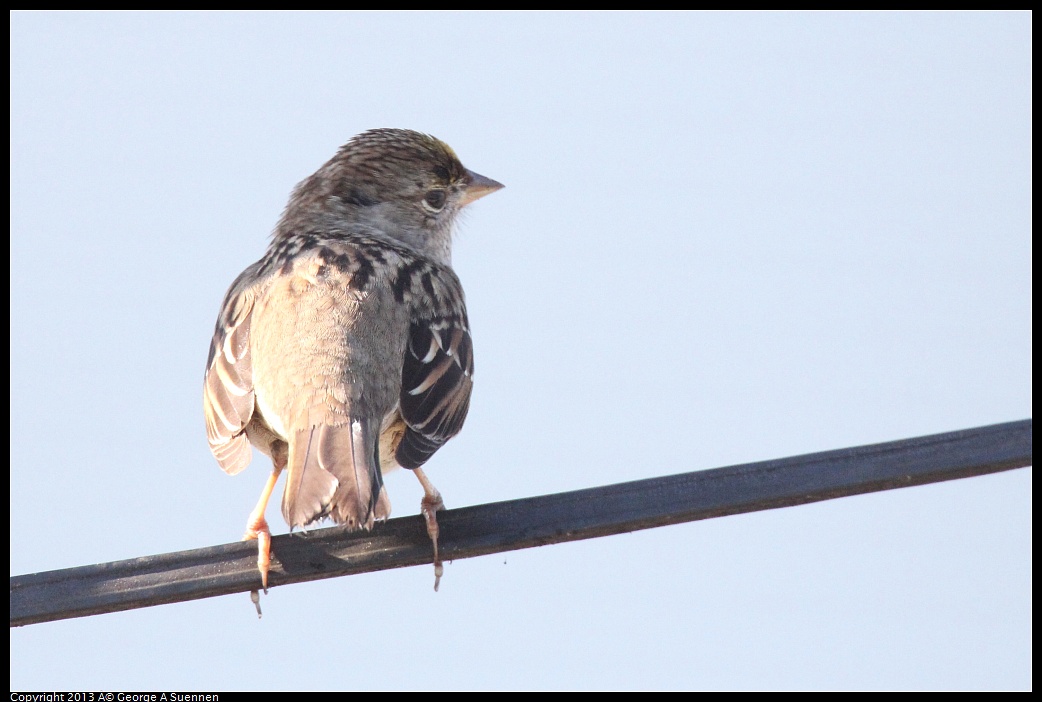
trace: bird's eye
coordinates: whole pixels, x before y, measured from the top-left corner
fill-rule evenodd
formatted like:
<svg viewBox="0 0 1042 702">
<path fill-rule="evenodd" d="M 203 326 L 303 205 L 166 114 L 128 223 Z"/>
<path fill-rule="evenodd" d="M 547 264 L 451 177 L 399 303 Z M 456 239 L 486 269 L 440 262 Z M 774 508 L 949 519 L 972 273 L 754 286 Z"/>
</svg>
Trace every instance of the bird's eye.
<svg viewBox="0 0 1042 702">
<path fill-rule="evenodd" d="M 427 192 L 423 200 L 424 207 L 430 211 L 436 213 L 441 211 L 445 205 L 447 197 L 445 190 L 439 189 L 434 189 Z"/>
</svg>

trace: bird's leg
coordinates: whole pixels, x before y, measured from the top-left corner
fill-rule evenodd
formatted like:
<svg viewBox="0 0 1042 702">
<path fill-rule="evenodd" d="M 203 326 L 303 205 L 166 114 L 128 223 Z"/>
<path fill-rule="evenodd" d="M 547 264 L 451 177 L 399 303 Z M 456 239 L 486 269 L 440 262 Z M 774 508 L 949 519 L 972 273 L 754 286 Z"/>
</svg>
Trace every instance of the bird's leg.
<svg viewBox="0 0 1042 702">
<path fill-rule="evenodd" d="M 421 468 L 412 470 L 419 480 L 424 490 L 425 494 L 421 502 L 421 512 L 425 520 L 428 534 L 432 541 L 434 554 L 435 579 L 434 590 L 438 590 L 443 570 L 443 565 L 439 555 L 438 545 L 439 529 L 436 517 L 436 512 L 445 508 L 441 495 L 429 480 Z"/>
<path fill-rule="evenodd" d="M 281 467 L 275 467 L 270 475 L 259 500 L 248 520 L 243 540 L 257 539 L 258 543 L 258 566 L 261 576 L 263 588 L 267 592 L 267 578 L 270 565 L 270 549 L 271 537 L 270 530 L 265 518 L 266 507 L 281 472 Z"/>
<path fill-rule="evenodd" d="M 266 508 L 278 479 L 288 460 L 288 455 L 284 444 L 280 446 L 276 445 L 272 447 L 273 469 L 266 483 L 259 500 L 248 520 L 243 540 L 257 539 L 258 545 L 258 556 L 257 563 L 264 591 L 266 594 L 270 559 L 271 532 L 265 518 Z M 259 601 L 259 594 L 257 590 L 253 590 L 250 597 L 257 609 L 258 617 L 262 617 Z"/>
</svg>

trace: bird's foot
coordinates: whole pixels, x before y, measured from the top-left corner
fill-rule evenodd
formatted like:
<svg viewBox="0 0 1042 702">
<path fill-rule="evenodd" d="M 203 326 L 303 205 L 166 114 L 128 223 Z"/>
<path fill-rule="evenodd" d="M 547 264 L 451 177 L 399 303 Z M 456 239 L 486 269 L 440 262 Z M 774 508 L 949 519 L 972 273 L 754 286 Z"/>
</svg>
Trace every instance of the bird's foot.
<svg viewBox="0 0 1042 702">
<path fill-rule="evenodd" d="M 270 555 L 271 535 L 269 527 L 262 514 L 260 517 L 252 515 L 242 540 L 258 540 L 258 556 L 257 563 L 261 578 L 263 590 L 267 593 L 268 574 L 270 567 Z"/>
<path fill-rule="evenodd" d="M 265 518 L 266 507 L 279 476 L 287 464 L 286 443 L 277 441 L 272 444 L 272 454 L 274 465 L 273 470 L 266 483 L 256 507 L 249 517 L 243 541 L 256 539 L 258 543 L 258 556 L 257 563 L 261 578 L 262 588 L 267 594 L 268 576 L 270 561 L 271 535 L 269 526 Z M 256 589 L 251 594 L 251 600 L 257 609 L 258 617 L 262 616 L 259 600 L 259 593 Z"/>
<path fill-rule="evenodd" d="M 264 517 L 251 515 L 243 540 L 256 540 L 258 544 L 258 552 L 257 565 L 260 573 L 263 591 L 267 594 L 268 573 L 270 568 L 270 553 L 271 535 L 269 527 Z M 259 590 L 251 590 L 250 597 L 257 610 L 258 618 L 262 617 L 259 594 Z"/>
<path fill-rule="evenodd" d="M 415 474 L 420 481 L 425 493 L 421 503 L 421 512 L 426 523 L 427 531 L 433 545 L 434 556 L 435 578 L 434 590 L 438 591 L 440 580 L 444 571 L 443 564 L 440 558 L 438 545 L 439 529 L 435 512 L 445 509 L 444 502 L 439 492 L 427 478 L 421 469 L 414 469 Z"/>
</svg>

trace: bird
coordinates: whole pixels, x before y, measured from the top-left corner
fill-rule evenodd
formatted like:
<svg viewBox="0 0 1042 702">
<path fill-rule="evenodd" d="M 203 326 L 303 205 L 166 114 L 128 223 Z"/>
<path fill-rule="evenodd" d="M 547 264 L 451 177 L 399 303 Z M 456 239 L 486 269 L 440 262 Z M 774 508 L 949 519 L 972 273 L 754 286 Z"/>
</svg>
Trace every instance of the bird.
<svg viewBox="0 0 1042 702">
<path fill-rule="evenodd" d="M 433 136 L 407 129 L 368 130 L 350 139 L 330 160 L 294 188 L 264 255 L 235 278 L 223 301 L 210 346 L 204 382 L 203 402 L 209 446 L 220 467 L 231 476 L 245 469 L 252 459 L 251 444 L 272 459 L 273 468 L 247 524 L 244 540 L 257 539 L 261 586 L 267 593 L 271 534 L 264 514 L 281 472 L 287 473 L 281 511 L 291 530 L 328 518 L 351 529 L 370 529 L 391 514 L 382 473 L 402 467 L 417 475 L 424 492 L 420 507 L 434 551 L 435 591 L 442 575 L 436 512 L 445 508 L 442 497 L 421 468 L 437 450 L 460 431 L 468 412 L 473 382 L 473 346 L 461 283 L 451 266 L 452 238 L 460 211 L 504 185 L 464 167 L 451 147 Z M 260 616 L 259 593 L 250 593 Z"/>
</svg>

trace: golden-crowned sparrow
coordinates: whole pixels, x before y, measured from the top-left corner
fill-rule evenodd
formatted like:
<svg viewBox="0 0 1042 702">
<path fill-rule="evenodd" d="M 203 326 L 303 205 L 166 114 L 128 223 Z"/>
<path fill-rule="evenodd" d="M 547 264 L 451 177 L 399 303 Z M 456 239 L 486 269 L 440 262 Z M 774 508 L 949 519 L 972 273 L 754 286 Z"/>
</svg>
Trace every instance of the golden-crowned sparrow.
<svg viewBox="0 0 1042 702">
<path fill-rule="evenodd" d="M 449 146 L 430 136 L 408 130 L 376 129 L 353 137 L 333 158 L 295 188 L 265 255 L 239 275 L 226 295 L 211 344 L 204 388 L 204 407 L 210 448 L 224 471 L 234 475 L 250 464 L 251 443 L 273 459 L 274 469 L 248 522 L 245 538 L 258 538 L 258 567 L 266 590 L 271 535 L 265 519 L 265 508 L 282 469 L 289 468 L 281 511 L 292 529 L 329 517 L 340 524 L 367 529 L 390 514 L 381 472 L 401 466 L 414 471 L 424 488 L 422 509 L 434 547 L 437 586 L 442 567 L 438 556 L 436 511 L 443 506 L 440 495 L 420 468 L 445 442 L 460 431 L 468 410 L 473 370 L 472 345 L 461 285 L 450 264 L 453 225 L 462 207 L 503 186 L 465 168 Z"/>
</svg>

